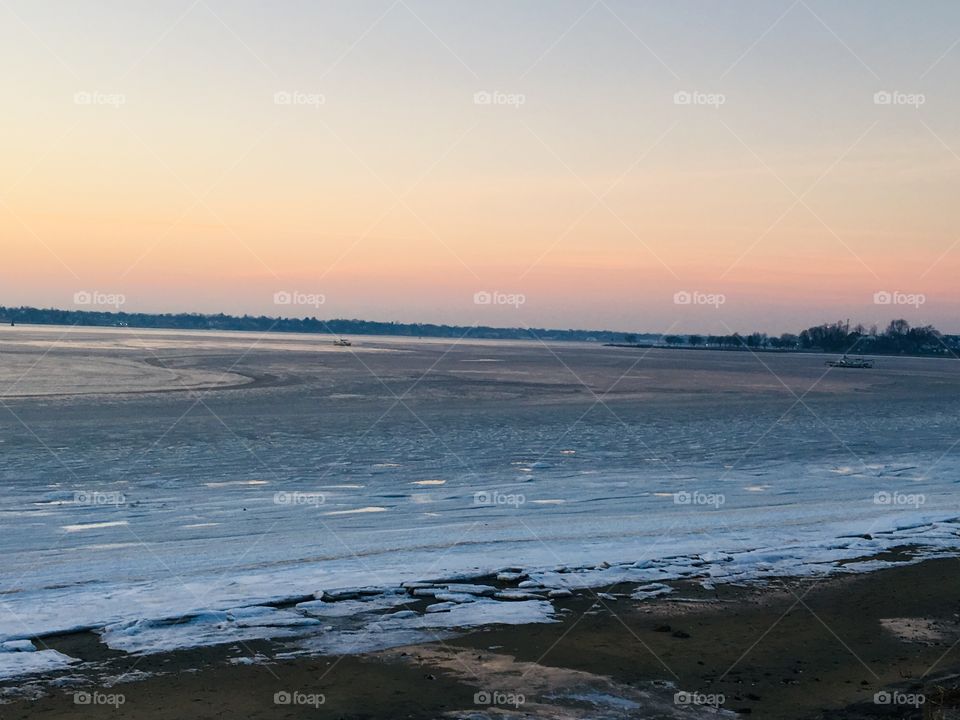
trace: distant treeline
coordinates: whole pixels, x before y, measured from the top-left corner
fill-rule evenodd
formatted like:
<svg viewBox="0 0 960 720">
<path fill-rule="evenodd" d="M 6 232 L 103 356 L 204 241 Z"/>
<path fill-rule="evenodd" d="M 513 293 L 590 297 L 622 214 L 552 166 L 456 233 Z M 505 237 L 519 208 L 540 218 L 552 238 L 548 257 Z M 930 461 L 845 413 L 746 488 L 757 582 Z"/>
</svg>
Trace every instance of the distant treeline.
<svg viewBox="0 0 960 720">
<path fill-rule="evenodd" d="M 818 351 L 862 354 L 955 355 L 960 349 L 960 336 L 943 334 L 931 325 L 912 327 L 904 318 L 891 321 L 882 332 L 875 325 L 868 329 L 862 325 L 851 326 L 848 320 L 811 327 L 797 334 L 786 333 L 779 336 L 769 336 L 765 333 L 721 335 L 668 335 L 663 337 L 663 342 L 669 347 L 711 347 L 723 349 L 807 351 Z"/>
<path fill-rule="evenodd" d="M 44 309 L 28 307 L 0 307 L 0 323 L 73 325 L 107 327 L 128 327 L 191 330 L 218 330 L 268 332 L 324 333 L 336 335 L 383 335 L 442 338 L 506 339 L 588 341 L 603 343 L 623 341 L 623 332 L 567 329 L 473 327 L 469 326 L 367 321 L 354 319 L 283 318 L 262 316 L 188 313 L 161 314 L 74 310 Z M 642 334 L 634 336 L 648 342 L 657 342 L 661 336 L 657 334 Z"/>
<path fill-rule="evenodd" d="M 953 355 L 960 352 L 960 336 L 942 334 L 932 326 L 911 327 L 905 319 L 892 320 L 883 331 L 841 321 L 811 327 L 797 334 L 786 333 L 775 337 L 761 332 L 724 335 L 662 335 L 654 333 L 628 333 L 606 330 L 511 328 L 366 321 L 357 319 L 277 318 L 262 316 L 188 313 L 162 314 L 4 307 L 0 305 L 0 323 L 44 324 L 194 330 L 220 330 L 266 332 L 324 333 L 341 336 L 358 335 L 386 335 L 416 337 L 582 341 L 628 345 L 773 351 L 818 351 L 862 354 Z"/>
</svg>

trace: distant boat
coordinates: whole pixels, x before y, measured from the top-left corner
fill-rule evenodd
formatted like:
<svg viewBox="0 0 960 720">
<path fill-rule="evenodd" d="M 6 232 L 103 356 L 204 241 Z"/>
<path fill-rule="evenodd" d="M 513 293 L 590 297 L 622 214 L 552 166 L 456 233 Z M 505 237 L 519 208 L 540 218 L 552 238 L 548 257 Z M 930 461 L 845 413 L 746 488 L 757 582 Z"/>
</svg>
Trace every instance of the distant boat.
<svg viewBox="0 0 960 720">
<path fill-rule="evenodd" d="M 340 347 L 348 347 L 353 344 L 348 340 L 343 338 L 339 338 L 334 341 L 333 345 Z"/>
<path fill-rule="evenodd" d="M 861 369 L 868 369 L 873 368 L 874 364 L 873 360 L 868 360 L 861 358 L 849 358 L 845 355 L 839 360 L 827 361 L 825 364 L 829 367 Z"/>
</svg>

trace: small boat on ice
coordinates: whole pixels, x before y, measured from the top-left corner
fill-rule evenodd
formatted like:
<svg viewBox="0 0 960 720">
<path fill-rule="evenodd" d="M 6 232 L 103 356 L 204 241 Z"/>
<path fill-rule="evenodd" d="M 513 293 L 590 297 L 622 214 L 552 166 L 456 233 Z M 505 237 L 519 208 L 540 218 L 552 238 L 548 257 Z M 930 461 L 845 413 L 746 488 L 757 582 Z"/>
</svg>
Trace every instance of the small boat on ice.
<svg viewBox="0 0 960 720">
<path fill-rule="evenodd" d="M 868 369 L 873 368 L 874 364 L 873 360 L 867 360 L 863 358 L 849 358 L 845 355 L 839 360 L 827 361 L 825 364 L 829 367 L 864 369 Z"/>
</svg>

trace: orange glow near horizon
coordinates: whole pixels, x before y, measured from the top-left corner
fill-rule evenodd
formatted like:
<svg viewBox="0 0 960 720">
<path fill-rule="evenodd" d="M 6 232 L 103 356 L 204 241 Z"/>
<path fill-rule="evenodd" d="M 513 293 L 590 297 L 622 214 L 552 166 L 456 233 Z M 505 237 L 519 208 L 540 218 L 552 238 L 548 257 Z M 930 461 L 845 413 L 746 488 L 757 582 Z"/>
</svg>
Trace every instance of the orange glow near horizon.
<svg viewBox="0 0 960 720">
<path fill-rule="evenodd" d="M 881 324 L 896 314 L 956 332 L 960 306 L 957 189 L 960 174 L 958 101 L 949 91 L 960 57 L 953 52 L 925 72 L 950 43 L 945 28 L 960 12 L 944 5 L 942 18 L 910 21 L 916 42 L 896 53 L 897 66 L 927 99 L 920 108 L 876 104 L 872 95 L 895 78 L 880 30 L 857 30 L 849 11 L 822 9 L 828 23 L 842 29 L 879 82 L 823 30 L 792 15 L 721 77 L 780 11 L 762 6 L 743 28 L 716 24 L 715 35 L 679 39 L 679 21 L 668 13 L 614 3 L 631 26 L 661 28 L 649 36 L 670 73 L 608 16 L 591 14 L 555 48 L 535 9 L 499 9 L 514 21 L 496 53 L 474 35 L 501 27 L 503 17 L 472 6 L 460 25 L 437 2 L 413 3 L 432 33 L 399 9 L 361 35 L 388 6 L 340 4 L 326 13 L 298 2 L 270 11 L 270 27 L 251 10 L 221 2 L 188 14 L 165 35 L 179 13 L 142 4 L 122 11 L 97 4 L 82 18 L 60 4 L 14 2 L 0 30 L 1 59 L 26 72 L 6 80 L 0 175 L 1 305 L 69 306 L 78 289 L 123 292 L 130 311 L 187 311 L 360 317 L 381 320 L 606 328 L 645 331 L 789 330 L 841 317 Z M 673 94 L 686 87 L 714 88 L 726 98 L 719 108 L 677 104 Z M 324 294 L 321 308 L 278 308 L 271 299 L 282 288 Z M 483 308 L 472 301 L 481 289 L 525 294 L 523 308 Z M 923 307 L 886 308 L 872 301 L 883 290 L 925 294 Z M 540 6 L 557 35 L 578 16 L 576 3 Z M 723 293 L 723 308 L 677 306 L 677 291 Z M 520 105 L 476 104 L 474 94 L 485 89 L 523 94 Z M 313 47 L 301 22 L 308 16 L 324 37 Z M 792 56 L 806 41 L 821 48 L 824 58 Z M 284 104 L 274 97 L 290 90 L 301 100 Z"/>
</svg>

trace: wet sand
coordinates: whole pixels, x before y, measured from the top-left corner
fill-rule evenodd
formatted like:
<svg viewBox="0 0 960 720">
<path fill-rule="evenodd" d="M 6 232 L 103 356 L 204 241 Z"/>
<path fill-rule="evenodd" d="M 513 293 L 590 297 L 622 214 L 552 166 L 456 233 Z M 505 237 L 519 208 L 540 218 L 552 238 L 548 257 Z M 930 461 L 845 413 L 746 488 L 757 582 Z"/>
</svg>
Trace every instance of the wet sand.
<svg viewBox="0 0 960 720">
<path fill-rule="evenodd" d="M 790 398 L 791 392 L 810 393 L 811 399 L 840 395 L 923 400 L 960 385 L 960 364 L 949 359 L 880 357 L 873 372 L 830 372 L 823 363 L 834 356 L 806 353 L 762 353 L 608 347 L 594 343 L 397 338 L 376 336 L 357 337 L 350 348 L 335 348 L 329 335 L 35 326 L 0 327 L 0 395 L 7 400 L 39 394 L 69 396 L 79 392 L 103 395 L 217 388 L 218 384 L 241 387 L 244 381 L 268 371 L 287 382 L 315 390 L 345 383 L 332 399 L 352 399 L 358 390 L 376 388 L 381 381 L 397 391 L 409 390 L 409 400 L 461 398 L 559 403 L 590 397 L 590 392 L 603 393 L 605 400 L 632 399 L 714 402 L 724 395 L 746 400 L 751 396 Z M 408 383 L 420 379 L 415 389 Z"/>
<path fill-rule="evenodd" d="M 675 691 L 724 696 L 723 708 L 745 716 L 782 719 L 955 717 L 960 710 L 948 692 L 944 714 L 936 714 L 942 690 L 956 687 L 960 661 L 960 561 L 945 558 L 861 575 L 779 581 L 756 587 L 720 586 L 710 592 L 693 583 L 679 584 L 673 597 L 644 601 L 600 599 L 590 591 L 560 602 L 562 622 L 546 625 L 485 628 L 447 641 L 353 656 L 264 660 L 283 652 L 283 643 L 256 642 L 138 658 L 107 656 L 92 638 L 79 635 L 48 639 L 47 644 L 102 663 L 101 669 L 70 690 L 36 690 L 44 696 L 0 706 L 2 718 L 175 718 L 302 718 L 311 717 L 426 720 L 441 717 L 516 717 L 553 718 L 621 718 L 696 717 L 698 708 L 674 705 Z M 73 691 L 123 693 L 125 703 L 117 709 L 74 705 Z M 874 694 L 883 691 L 909 696 L 921 692 L 928 698 L 923 707 L 875 705 Z M 521 707 L 476 705 L 477 693 L 523 695 Z M 276 705 L 274 695 L 285 692 L 324 697 L 321 706 Z M 102 678 L 132 671 L 152 674 L 146 679 L 103 687 Z M 263 665 L 234 665 L 229 659 L 259 656 Z M 606 588 L 614 596 L 629 587 Z M 637 705 L 617 707 L 613 698 Z"/>
</svg>

